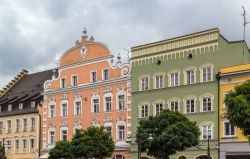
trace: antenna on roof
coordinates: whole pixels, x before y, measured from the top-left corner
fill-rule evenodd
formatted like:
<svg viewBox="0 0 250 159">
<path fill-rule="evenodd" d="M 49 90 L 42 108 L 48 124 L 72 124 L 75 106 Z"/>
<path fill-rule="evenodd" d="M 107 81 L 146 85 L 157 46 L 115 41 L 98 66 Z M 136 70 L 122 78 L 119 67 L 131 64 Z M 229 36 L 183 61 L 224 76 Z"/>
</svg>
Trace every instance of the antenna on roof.
<svg viewBox="0 0 250 159">
<path fill-rule="evenodd" d="M 245 39 L 245 35 L 246 25 L 250 23 L 250 22 L 247 22 L 246 17 L 246 12 L 244 6 L 242 6 L 243 12 L 242 17 L 243 15 L 243 24 L 244 28 L 243 33 L 243 55 L 244 53 L 244 49 L 245 51 L 244 47 Z"/>
</svg>

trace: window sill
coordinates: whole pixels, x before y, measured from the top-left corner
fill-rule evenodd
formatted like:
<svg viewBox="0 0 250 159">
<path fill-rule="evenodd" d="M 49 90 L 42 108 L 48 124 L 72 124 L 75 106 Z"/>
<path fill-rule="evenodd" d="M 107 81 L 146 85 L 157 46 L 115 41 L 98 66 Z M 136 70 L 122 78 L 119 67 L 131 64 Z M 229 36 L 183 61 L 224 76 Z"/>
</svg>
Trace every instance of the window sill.
<svg viewBox="0 0 250 159">
<path fill-rule="evenodd" d="M 186 115 L 197 115 L 199 113 L 195 112 L 192 112 L 188 113 L 183 113 Z"/>
<path fill-rule="evenodd" d="M 74 115 L 74 117 L 82 117 L 82 114 L 78 114 L 80 115 Z"/>
<path fill-rule="evenodd" d="M 113 113 L 113 111 L 104 111 L 104 113 Z"/>
<path fill-rule="evenodd" d="M 214 113 L 216 111 L 204 111 L 200 112 L 200 114 L 205 114 Z"/>
<path fill-rule="evenodd" d="M 236 136 L 223 136 L 222 139 L 238 139 L 238 137 Z"/>
<path fill-rule="evenodd" d="M 100 114 L 100 112 L 91 112 L 91 114 Z"/>
<path fill-rule="evenodd" d="M 125 109 L 118 109 L 115 111 L 120 112 L 125 112 L 127 110 Z"/>
</svg>

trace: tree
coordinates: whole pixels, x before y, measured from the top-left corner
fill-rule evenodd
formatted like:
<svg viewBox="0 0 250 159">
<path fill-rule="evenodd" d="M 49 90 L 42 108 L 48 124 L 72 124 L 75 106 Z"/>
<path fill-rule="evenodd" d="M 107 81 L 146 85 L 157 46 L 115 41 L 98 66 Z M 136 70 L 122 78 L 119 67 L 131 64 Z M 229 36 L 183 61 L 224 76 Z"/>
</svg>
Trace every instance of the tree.
<svg viewBox="0 0 250 159">
<path fill-rule="evenodd" d="M 200 131 L 195 122 L 190 121 L 188 118 L 178 112 L 174 112 L 167 109 L 163 111 L 160 115 L 154 116 L 156 117 L 151 116 L 147 119 L 139 121 L 139 126 L 137 129 L 137 142 L 140 142 L 139 147 L 141 144 L 141 150 L 142 152 L 147 150 L 148 155 L 153 156 L 157 158 L 169 159 L 169 156 L 174 154 L 178 151 L 183 151 L 187 148 L 198 145 L 199 141 Z M 151 133 L 153 138 L 151 141 L 149 139 Z"/>
<path fill-rule="evenodd" d="M 228 119 L 231 124 L 236 126 L 240 128 L 245 136 L 249 136 L 250 134 L 250 79 L 242 84 L 235 87 L 235 92 L 230 92 L 230 93 L 226 95 L 225 104 L 227 105 L 228 109 L 227 114 L 226 114 Z"/>
<path fill-rule="evenodd" d="M 77 131 L 75 135 L 72 140 L 72 152 L 74 157 L 77 158 L 82 158 L 80 157 L 87 158 L 99 158 L 101 159 L 105 157 L 109 157 L 113 154 L 114 148 L 115 146 L 110 133 L 105 131 L 103 127 L 91 127 L 86 130 L 82 131 Z"/>
<path fill-rule="evenodd" d="M 49 151 L 49 159 L 62 159 L 60 158 L 68 159 L 72 158 L 71 145 L 71 143 L 67 141 L 59 141 L 57 142 L 56 143 L 56 144 L 54 148 Z"/>
</svg>

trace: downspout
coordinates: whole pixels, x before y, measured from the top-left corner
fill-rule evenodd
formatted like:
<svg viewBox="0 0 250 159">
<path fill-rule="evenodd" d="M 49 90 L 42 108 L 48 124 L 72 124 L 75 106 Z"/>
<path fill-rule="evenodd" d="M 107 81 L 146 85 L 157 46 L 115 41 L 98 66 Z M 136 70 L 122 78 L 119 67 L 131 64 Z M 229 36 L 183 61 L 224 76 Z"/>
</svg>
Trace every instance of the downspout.
<svg viewBox="0 0 250 159">
<path fill-rule="evenodd" d="M 217 84 L 218 93 L 217 91 L 218 95 L 218 116 L 217 121 L 218 119 L 217 123 L 218 121 L 218 144 L 217 142 L 218 146 L 218 150 L 217 148 L 218 154 L 218 159 L 220 159 L 220 86 L 221 72 L 218 72 L 216 75 L 217 82 L 218 86 Z"/>
<path fill-rule="evenodd" d="M 39 121 L 39 134 L 38 147 L 38 157 L 40 157 L 41 151 L 41 136 L 42 138 L 41 130 L 41 126 L 42 122 L 41 120 L 41 116 L 38 111 Z"/>
</svg>

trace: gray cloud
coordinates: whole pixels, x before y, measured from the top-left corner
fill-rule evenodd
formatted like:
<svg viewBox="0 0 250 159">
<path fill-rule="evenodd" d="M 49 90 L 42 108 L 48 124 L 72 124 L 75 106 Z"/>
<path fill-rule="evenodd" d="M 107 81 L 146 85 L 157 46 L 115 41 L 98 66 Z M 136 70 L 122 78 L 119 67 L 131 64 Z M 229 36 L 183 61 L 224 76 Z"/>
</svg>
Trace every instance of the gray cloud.
<svg viewBox="0 0 250 159">
<path fill-rule="evenodd" d="M 79 39 L 84 26 L 87 27 L 89 35 L 93 35 L 97 41 L 105 42 L 116 55 L 119 52 L 125 56 L 124 48 L 128 49 L 132 46 L 169 38 L 216 27 L 220 28 L 222 34 L 231 41 L 242 39 L 242 5 L 245 6 L 250 22 L 250 4 L 249 0 L 190 0 L 186 1 L 166 0 L 76 0 L 72 1 L 66 0 L 21 0 L 13 0 L 11 1 L 0 1 L 0 88 L 4 86 L 9 81 L 23 68 L 27 69 L 31 72 L 39 71 L 55 67 L 56 60 L 68 49 L 74 45 L 75 40 Z M 250 23 L 247 29 L 247 35 L 250 35 Z M 250 47 L 250 36 L 246 36 L 248 44 Z"/>
</svg>

